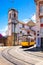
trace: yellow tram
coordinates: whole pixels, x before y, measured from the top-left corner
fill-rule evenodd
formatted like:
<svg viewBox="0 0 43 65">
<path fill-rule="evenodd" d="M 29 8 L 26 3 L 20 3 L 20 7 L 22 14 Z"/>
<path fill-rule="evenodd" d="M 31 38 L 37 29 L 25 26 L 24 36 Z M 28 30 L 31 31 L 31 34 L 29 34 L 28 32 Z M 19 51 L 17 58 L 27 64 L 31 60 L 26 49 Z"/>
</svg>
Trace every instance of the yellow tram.
<svg viewBox="0 0 43 65">
<path fill-rule="evenodd" d="M 24 35 L 22 38 L 21 46 L 23 47 L 27 47 L 32 46 L 35 44 L 34 37 L 30 36 Z"/>
</svg>

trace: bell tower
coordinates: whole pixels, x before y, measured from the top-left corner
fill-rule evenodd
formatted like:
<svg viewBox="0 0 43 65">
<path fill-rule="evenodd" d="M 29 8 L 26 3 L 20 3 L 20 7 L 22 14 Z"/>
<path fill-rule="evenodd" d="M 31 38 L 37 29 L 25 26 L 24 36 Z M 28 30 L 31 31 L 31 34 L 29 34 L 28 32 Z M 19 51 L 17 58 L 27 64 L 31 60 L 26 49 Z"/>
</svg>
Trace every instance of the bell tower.
<svg viewBox="0 0 43 65">
<path fill-rule="evenodd" d="M 15 45 L 15 34 L 16 32 L 15 31 L 16 25 L 18 21 L 18 11 L 17 11 L 14 9 L 10 9 L 8 13 L 8 44 L 9 46 L 14 45 Z"/>
</svg>

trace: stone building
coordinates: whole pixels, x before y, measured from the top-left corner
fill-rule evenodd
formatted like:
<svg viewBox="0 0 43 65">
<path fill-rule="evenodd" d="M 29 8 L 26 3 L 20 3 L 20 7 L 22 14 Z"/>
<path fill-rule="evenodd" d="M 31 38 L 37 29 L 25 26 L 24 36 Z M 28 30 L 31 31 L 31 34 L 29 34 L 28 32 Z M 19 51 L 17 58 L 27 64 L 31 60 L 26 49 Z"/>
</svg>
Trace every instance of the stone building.
<svg viewBox="0 0 43 65">
<path fill-rule="evenodd" d="M 36 23 L 37 28 L 36 33 L 36 46 L 39 47 L 43 47 L 43 0 L 35 0 L 36 4 L 36 17 L 37 25 Z"/>
<path fill-rule="evenodd" d="M 32 28 L 33 27 L 35 26 L 35 23 L 31 20 L 32 21 L 28 21 L 28 23 L 24 23 L 20 21 L 18 21 L 18 24 L 16 26 L 16 31 L 18 39 L 19 44 L 18 42 L 19 45 L 21 41 L 22 41 L 23 37 L 23 35 L 32 35 L 34 38 L 34 32 Z M 31 26 L 31 30 L 30 28 Z"/>
<path fill-rule="evenodd" d="M 8 38 L 7 36 L 7 41 L 6 45 L 11 46 L 20 44 L 20 43 L 22 40 L 21 39 L 23 35 L 28 35 L 29 34 L 34 35 L 34 31 L 29 29 L 31 28 L 30 27 L 36 26 L 35 25 L 35 23 L 31 20 L 30 22 L 26 23 L 24 23 L 18 20 L 18 11 L 17 11 L 14 9 L 10 9 L 8 13 L 8 36 L 7 34 Z"/>
<path fill-rule="evenodd" d="M 18 22 L 18 11 L 17 11 L 14 9 L 10 9 L 8 13 L 8 32 L 7 45 L 10 46 L 15 45 L 15 42 L 16 38 L 14 38 L 18 35 L 15 33 L 15 28 Z"/>
<path fill-rule="evenodd" d="M 7 38 L 5 37 L 1 34 L 0 35 L 0 46 L 6 46 L 6 44 Z"/>
</svg>

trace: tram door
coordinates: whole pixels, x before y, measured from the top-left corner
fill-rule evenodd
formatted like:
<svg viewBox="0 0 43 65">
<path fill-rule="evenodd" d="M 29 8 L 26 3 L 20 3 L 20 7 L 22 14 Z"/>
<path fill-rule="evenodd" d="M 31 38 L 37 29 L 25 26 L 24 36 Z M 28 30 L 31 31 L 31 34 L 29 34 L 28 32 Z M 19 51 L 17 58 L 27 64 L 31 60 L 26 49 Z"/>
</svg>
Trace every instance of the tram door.
<svg viewBox="0 0 43 65">
<path fill-rule="evenodd" d="M 43 48 L 43 38 L 41 38 L 41 48 Z"/>
</svg>

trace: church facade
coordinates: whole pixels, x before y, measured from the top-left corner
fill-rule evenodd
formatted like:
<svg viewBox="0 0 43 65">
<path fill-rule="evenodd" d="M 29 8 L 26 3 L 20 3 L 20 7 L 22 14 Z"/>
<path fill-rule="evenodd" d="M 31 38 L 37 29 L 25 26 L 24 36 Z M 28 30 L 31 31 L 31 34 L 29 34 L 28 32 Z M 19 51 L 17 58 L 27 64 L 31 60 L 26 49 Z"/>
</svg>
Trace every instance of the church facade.
<svg viewBox="0 0 43 65">
<path fill-rule="evenodd" d="M 24 23 L 18 20 L 18 11 L 14 10 L 16 9 L 11 9 L 10 11 L 9 9 L 8 16 L 8 30 L 7 41 L 6 45 L 11 46 L 15 45 L 19 45 L 22 40 L 22 36 L 25 35 L 29 35 L 30 34 L 34 35 L 34 31 L 30 30 L 30 26 L 28 24 L 30 23 Z M 30 24 L 34 26 L 31 27 L 35 26 L 35 24 L 31 19 Z M 31 24 L 32 23 L 34 24 Z"/>
</svg>

